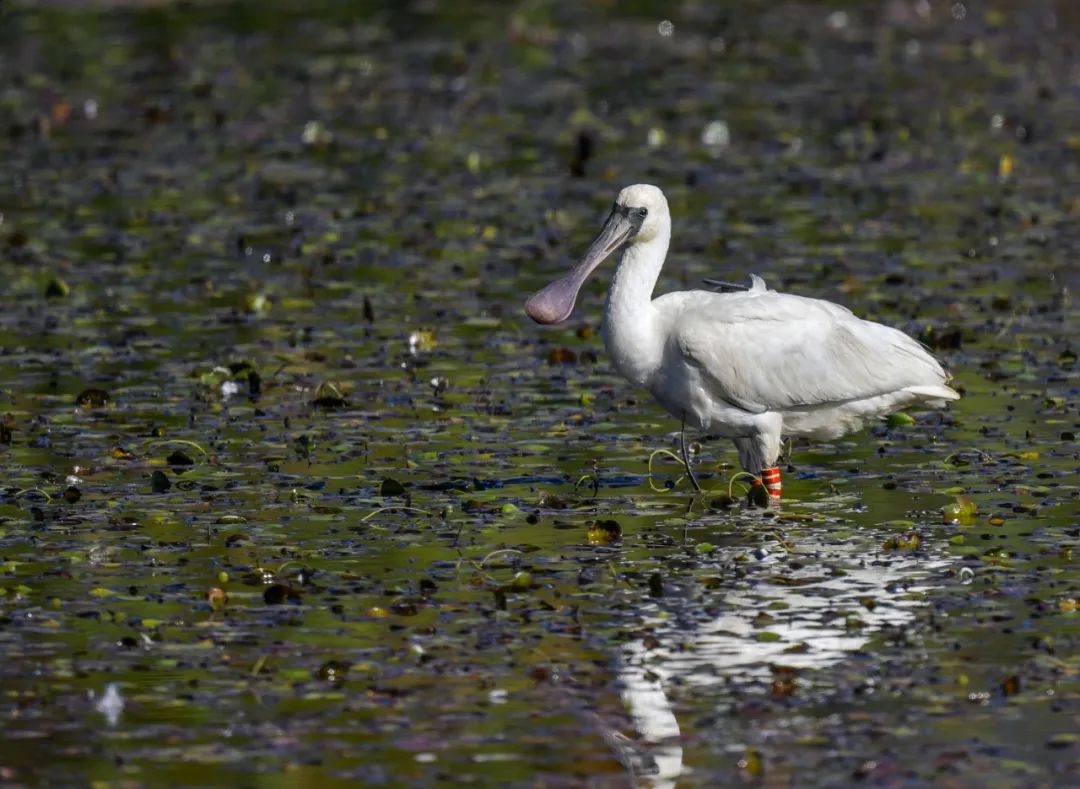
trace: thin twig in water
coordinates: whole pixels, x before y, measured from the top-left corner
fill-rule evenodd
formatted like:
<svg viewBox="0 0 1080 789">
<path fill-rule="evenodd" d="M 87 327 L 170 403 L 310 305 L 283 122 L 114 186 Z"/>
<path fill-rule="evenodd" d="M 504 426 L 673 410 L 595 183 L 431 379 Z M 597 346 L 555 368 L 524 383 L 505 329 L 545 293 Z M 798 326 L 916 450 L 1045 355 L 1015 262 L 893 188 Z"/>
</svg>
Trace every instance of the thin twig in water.
<svg viewBox="0 0 1080 789">
<path fill-rule="evenodd" d="M 43 496 L 44 496 L 48 503 L 52 503 L 53 499 L 46 491 L 38 487 L 34 487 L 30 488 L 24 489 L 18 491 L 14 494 L 14 498 L 17 498 L 25 494 L 34 493 L 38 493 Z"/>
<path fill-rule="evenodd" d="M 397 510 L 416 512 L 430 516 L 435 516 L 432 512 L 418 508 L 402 505 L 392 505 L 386 507 L 378 508 L 362 518 L 358 522 L 364 522 L 378 514 L 385 512 Z"/>
<path fill-rule="evenodd" d="M 682 463 L 681 459 L 671 451 L 666 449 L 658 449 L 653 451 L 650 455 L 648 463 L 648 481 L 651 489 L 655 492 L 666 492 L 668 489 L 656 486 L 653 480 L 653 466 L 654 458 L 658 455 L 665 455 L 671 458 L 677 462 Z M 676 486 L 684 477 L 681 476 L 677 478 L 672 487 Z"/>
<path fill-rule="evenodd" d="M 971 448 L 970 451 L 976 455 L 979 461 L 985 463 L 993 460 L 993 456 L 989 453 L 978 448 Z M 965 454 L 965 450 L 961 450 L 950 454 L 941 462 L 948 464 L 953 463 L 954 459 Z"/>
<path fill-rule="evenodd" d="M 478 563 L 471 560 L 462 555 L 459 547 L 459 557 L 455 567 L 455 573 L 460 572 L 462 563 L 467 563 L 477 571 L 482 573 L 484 578 L 494 583 L 494 578 L 490 575 L 484 572 L 484 567 L 487 562 L 498 556 L 507 554 L 524 555 L 524 552 L 517 549 L 500 549 L 493 551 L 488 554 Z"/>
<path fill-rule="evenodd" d="M 594 498 L 598 495 L 599 485 L 599 481 L 595 473 L 590 473 L 581 476 L 575 483 L 574 487 L 576 491 L 585 480 L 590 480 L 592 485 L 593 491 L 592 495 Z"/>
<path fill-rule="evenodd" d="M 524 552 L 516 549 L 508 549 L 500 549 L 493 551 L 485 556 L 480 562 L 479 566 L 482 567 L 490 560 L 494 557 L 505 554 L 509 554 L 524 555 Z"/>
<path fill-rule="evenodd" d="M 193 441 L 182 439 L 165 439 L 156 441 L 150 442 L 150 446 L 160 446 L 174 444 L 189 446 L 199 451 L 203 456 L 208 457 L 208 452 L 199 444 Z"/>
<path fill-rule="evenodd" d="M 728 491 L 728 497 L 733 499 L 733 484 L 738 480 L 742 478 L 747 478 L 760 481 L 760 478 L 749 472 L 741 471 L 731 476 L 729 480 Z"/>
</svg>

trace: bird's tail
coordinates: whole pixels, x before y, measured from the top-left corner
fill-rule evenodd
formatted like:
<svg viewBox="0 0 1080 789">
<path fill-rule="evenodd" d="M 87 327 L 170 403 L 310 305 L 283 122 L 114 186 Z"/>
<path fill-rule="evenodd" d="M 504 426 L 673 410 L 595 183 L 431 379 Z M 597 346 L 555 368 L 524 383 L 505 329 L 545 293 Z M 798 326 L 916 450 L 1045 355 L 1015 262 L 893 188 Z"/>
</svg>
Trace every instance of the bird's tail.
<svg viewBox="0 0 1080 789">
<path fill-rule="evenodd" d="M 906 387 L 903 391 L 927 400 L 956 400 L 960 399 L 960 395 L 956 391 L 949 387 L 944 385 L 930 385 L 928 386 L 916 386 Z"/>
</svg>

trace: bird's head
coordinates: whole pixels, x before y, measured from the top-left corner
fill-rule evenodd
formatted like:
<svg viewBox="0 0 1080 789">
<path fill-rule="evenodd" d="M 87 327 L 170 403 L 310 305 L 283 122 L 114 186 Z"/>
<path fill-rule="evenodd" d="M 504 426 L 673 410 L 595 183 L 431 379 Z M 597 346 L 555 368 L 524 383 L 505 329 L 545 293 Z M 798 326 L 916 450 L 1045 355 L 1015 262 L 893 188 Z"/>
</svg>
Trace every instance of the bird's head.
<svg viewBox="0 0 1080 789">
<path fill-rule="evenodd" d="M 660 188 L 646 184 L 636 184 L 621 190 L 600 233 L 577 265 L 566 275 L 534 294 L 525 305 L 526 312 L 536 323 L 553 324 L 566 320 L 572 312 L 578 292 L 591 272 L 605 259 L 625 244 L 649 242 L 662 232 L 667 232 L 671 226 L 667 201 Z"/>
<path fill-rule="evenodd" d="M 621 214 L 627 218 L 633 229 L 624 241 L 641 242 L 649 242 L 664 228 L 670 226 L 670 218 L 667 200 L 659 188 L 649 184 L 635 184 L 621 190 L 612 209 L 612 215 Z"/>
</svg>

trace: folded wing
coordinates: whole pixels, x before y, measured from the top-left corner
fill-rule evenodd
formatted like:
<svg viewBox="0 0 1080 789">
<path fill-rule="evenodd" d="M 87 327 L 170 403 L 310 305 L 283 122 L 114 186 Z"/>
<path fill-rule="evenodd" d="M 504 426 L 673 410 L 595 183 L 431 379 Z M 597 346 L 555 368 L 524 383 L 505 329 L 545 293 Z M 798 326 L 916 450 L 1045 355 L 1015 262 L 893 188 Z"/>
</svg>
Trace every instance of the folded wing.
<svg viewBox="0 0 1080 789">
<path fill-rule="evenodd" d="M 917 342 L 900 331 L 858 318 L 837 304 L 769 291 L 734 294 L 708 294 L 701 291 L 697 303 L 687 303 L 675 321 L 673 338 L 686 363 L 697 367 L 715 396 L 752 413 L 848 402 L 906 390 L 927 398 L 955 399 L 958 395 L 946 386 L 948 377 L 939 364 Z"/>
</svg>

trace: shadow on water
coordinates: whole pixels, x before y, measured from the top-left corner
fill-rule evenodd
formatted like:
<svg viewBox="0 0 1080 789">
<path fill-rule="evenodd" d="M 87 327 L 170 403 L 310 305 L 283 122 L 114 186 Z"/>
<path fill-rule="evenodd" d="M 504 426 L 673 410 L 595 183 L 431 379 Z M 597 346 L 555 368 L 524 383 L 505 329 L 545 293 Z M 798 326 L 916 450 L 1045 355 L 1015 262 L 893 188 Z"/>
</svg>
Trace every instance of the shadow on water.
<svg viewBox="0 0 1080 789">
<path fill-rule="evenodd" d="M 1077 368 L 1078 5 L 1069 2 L 573 3 L 5 3 L 0 8 L 0 273 L 4 280 L 0 326 L 0 783 L 291 783 L 585 785 L 1067 785 L 1078 781 Z M 703 441 L 697 461 L 710 495 L 691 503 L 673 465 L 649 454 L 678 444 L 677 424 L 610 372 L 597 329 L 606 271 L 585 289 L 571 324 L 542 331 L 523 318 L 522 301 L 582 251 L 619 186 L 653 180 L 669 195 L 676 227 L 663 290 L 760 273 L 774 287 L 833 300 L 920 337 L 953 372 L 964 399 L 940 412 L 915 413 L 832 444 L 794 446 L 782 509 L 760 512 L 726 500 L 733 454 L 726 442 Z"/>
</svg>

